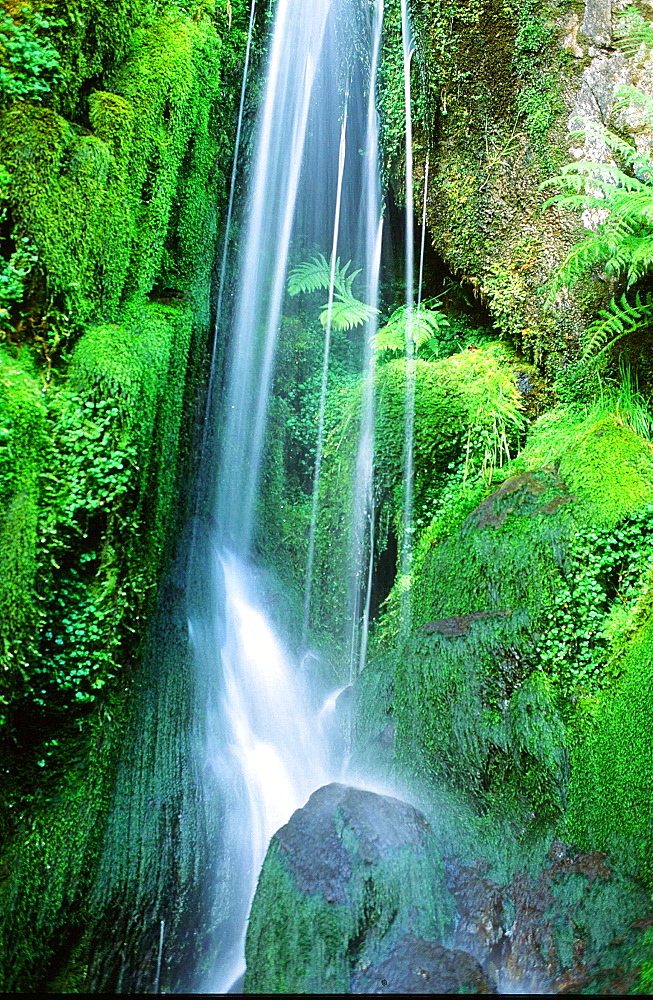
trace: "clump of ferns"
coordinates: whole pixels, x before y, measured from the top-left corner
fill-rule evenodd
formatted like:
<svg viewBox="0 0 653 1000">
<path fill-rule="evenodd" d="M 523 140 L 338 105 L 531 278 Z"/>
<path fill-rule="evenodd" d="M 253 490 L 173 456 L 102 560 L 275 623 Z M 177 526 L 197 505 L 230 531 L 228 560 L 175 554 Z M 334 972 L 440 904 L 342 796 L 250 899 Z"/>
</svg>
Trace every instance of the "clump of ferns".
<svg viewBox="0 0 653 1000">
<path fill-rule="evenodd" d="M 606 278 L 618 282 L 625 282 L 625 290 L 614 296 L 586 331 L 583 355 L 584 361 L 603 355 L 625 336 L 644 330 L 653 329 L 653 293 L 644 286 L 653 272 L 653 154 L 650 148 L 640 148 L 603 125 L 587 121 L 580 136 L 600 140 L 612 155 L 616 163 L 581 161 L 565 166 L 560 173 L 545 182 L 543 188 L 560 188 L 562 192 L 549 199 L 544 205 L 580 210 L 592 227 L 584 238 L 578 242 L 549 282 L 547 304 L 549 308 L 562 291 L 599 265 Z M 640 130 L 653 132 L 653 99 L 632 86 L 620 88 L 616 95 L 615 110 L 638 119 Z M 618 45 L 629 55 L 648 54 L 653 48 L 653 26 L 633 11 L 622 23 L 622 35 Z"/>
</svg>

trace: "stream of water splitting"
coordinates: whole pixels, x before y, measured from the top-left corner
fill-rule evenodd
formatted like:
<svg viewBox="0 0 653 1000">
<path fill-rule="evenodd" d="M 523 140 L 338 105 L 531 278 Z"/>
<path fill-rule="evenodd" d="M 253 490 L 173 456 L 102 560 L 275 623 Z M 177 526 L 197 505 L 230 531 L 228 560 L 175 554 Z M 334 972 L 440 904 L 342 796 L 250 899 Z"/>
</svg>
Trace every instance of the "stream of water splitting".
<svg viewBox="0 0 653 1000">
<path fill-rule="evenodd" d="M 337 259 L 352 260 L 364 275 L 367 303 L 375 308 L 378 295 L 381 227 L 376 90 L 383 7 L 381 0 L 278 0 L 270 39 L 264 88 L 256 130 L 227 350 L 224 388 L 218 383 L 214 364 L 212 394 L 223 403 L 218 434 L 205 437 L 204 476 L 213 478 L 209 517 L 196 534 L 188 598 L 189 631 L 205 719 L 205 741 L 199 748 L 208 806 L 220 815 L 211 921 L 215 929 L 212 968 L 201 984 L 203 992 L 226 993 L 242 975 L 248 913 L 269 840 L 317 788 L 340 775 L 342 762 L 335 760 L 330 739 L 338 691 L 328 696 L 323 680 L 311 674 L 319 659 L 307 657 L 305 644 L 281 639 L 274 609 L 278 594 L 254 559 L 258 504 L 275 361 L 291 253 L 309 255 L 316 245 L 332 249 L 313 498 L 315 539 Z M 363 456 L 365 502 L 361 504 L 361 524 L 373 528 L 371 497 L 373 400 L 364 405 L 359 456 Z M 370 339 L 376 330 L 376 320 L 358 332 L 361 370 L 372 372 Z M 367 569 L 356 568 L 356 578 L 369 584 Z M 310 563 L 305 617 L 310 610 Z M 219 438 L 219 455 L 211 450 Z M 231 282 L 227 267 L 222 280 Z"/>
<path fill-rule="evenodd" d="M 403 51 L 405 120 L 405 216 L 406 222 L 405 247 L 406 317 L 406 364 L 404 442 L 404 500 L 401 551 L 401 590 L 400 607 L 402 630 L 408 630 L 410 623 L 410 587 L 413 552 L 413 511 L 414 455 L 415 391 L 416 385 L 415 343 L 413 333 L 414 311 L 414 215 L 411 80 L 412 42 L 407 0 L 401 0 L 402 47 Z"/>
</svg>

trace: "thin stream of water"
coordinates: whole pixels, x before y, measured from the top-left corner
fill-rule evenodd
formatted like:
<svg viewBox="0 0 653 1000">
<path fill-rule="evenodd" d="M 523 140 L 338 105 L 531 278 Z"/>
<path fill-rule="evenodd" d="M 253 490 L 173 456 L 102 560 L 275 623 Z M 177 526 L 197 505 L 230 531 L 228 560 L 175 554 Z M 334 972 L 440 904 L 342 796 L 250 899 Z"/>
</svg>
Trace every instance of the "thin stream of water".
<svg viewBox="0 0 653 1000">
<path fill-rule="evenodd" d="M 309 533 L 309 544 L 305 584 L 302 644 L 306 645 L 309 630 L 311 597 L 315 549 L 321 467 L 324 442 L 325 416 L 328 378 L 337 259 L 342 201 L 342 193 L 346 154 L 346 144 L 349 95 L 347 91 L 345 98 L 338 162 L 338 176 L 336 202 L 330 268 L 326 325 L 325 330 L 323 365 L 318 418 L 318 429 L 313 486 L 311 519 Z"/>
<path fill-rule="evenodd" d="M 350 606 L 351 628 L 349 679 L 350 685 L 365 666 L 368 641 L 374 554 L 374 499 L 373 495 L 375 424 L 375 401 L 374 382 L 375 362 L 374 339 L 378 329 L 378 310 L 383 222 L 380 182 L 379 144 L 379 118 L 376 102 L 384 13 L 384 0 L 376 0 L 373 18 L 370 72 L 366 117 L 365 170 L 365 215 L 364 219 L 366 258 L 368 262 L 366 300 L 372 310 L 367 328 L 363 366 L 364 378 L 359 440 L 354 477 L 353 527 L 350 560 Z M 361 592 L 367 577 L 362 624 L 360 620 Z M 367 573 L 365 575 L 366 536 L 369 532 L 369 540 Z"/>
<path fill-rule="evenodd" d="M 219 336 L 222 329 L 224 298 L 226 285 L 230 238 L 234 210 L 237 174 L 240 151 L 244 113 L 256 8 L 256 0 L 251 1 L 246 48 L 240 95 L 238 115 L 231 175 L 221 263 L 213 338 L 211 365 L 211 373 L 215 367 Z M 202 444 L 202 455 L 205 451 L 209 426 L 213 410 L 213 399 L 216 379 L 210 378 L 205 411 Z"/>
<path fill-rule="evenodd" d="M 401 589 L 400 608 L 402 628 L 408 630 L 410 623 L 410 584 L 412 568 L 413 544 L 414 435 L 416 366 L 415 361 L 415 345 L 413 332 L 414 314 L 414 207 L 413 184 L 413 155 L 411 77 L 411 63 L 413 51 L 407 0 L 401 0 L 402 45 L 403 49 L 406 156 L 405 171 L 406 203 L 405 214 L 406 225 L 405 246 L 406 312 L 406 365 L 404 443 L 404 501 L 401 552 Z"/>
</svg>

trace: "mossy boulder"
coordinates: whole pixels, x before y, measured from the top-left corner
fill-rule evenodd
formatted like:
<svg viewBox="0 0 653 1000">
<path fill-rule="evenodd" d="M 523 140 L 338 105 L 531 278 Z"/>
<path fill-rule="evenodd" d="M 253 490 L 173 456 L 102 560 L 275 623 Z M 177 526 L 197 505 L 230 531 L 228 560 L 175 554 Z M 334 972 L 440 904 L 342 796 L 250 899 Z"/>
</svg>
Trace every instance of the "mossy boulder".
<svg viewBox="0 0 653 1000">
<path fill-rule="evenodd" d="M 372 992 L 362 986 L 375 968 L 381 985 L 383 963 L 390 962 L 397 973 L 411 958 L 403 953 L 415 944 L 406 938 L 407 934 L 436 946 L 442 944 L 451 926 L 453 908 L 439 853 L 426 819 L 413 806 L 394 798 L 333 783 L 314 793 L 310 799 L 272 839 L 252 907 L 247 938 L 245 993 L 331 993 Z M 470 967 L 459 963 L 460 981 L 470 982 Z M 484 980 L 480 969 L 471 963 L 479 986 Z M 441 964 L 450 957 L 434 947 Z"/>
<path fill-rule="evenodd" d="M 411 631 L 400 637 L 398 587 L 378 631 L 379 669 L 386 680 L 358 682 L 361 729 L 366 741 L 381 735 L 391 721 L 395 727 L 396 763 L 420 778 L 459 788 L 482 808 L 521 815 L 527 826 L 549 823 L 565 811 L 569 776 L 569 719 L 578 698 L 593 697 L 612 682 L 611 648 L 601 627 L 614 606 L 622 601 L 618 580 L 642 571 L 627 539 L 647 538 L 647 511 L 653 497 L 653 449 L 616 415 L 597 408 L 591 413 L 563 411 L 540 419 L 508 479 L 464 516 L 460 509 L 466 494 L 470 505 L 477 499 L 469 485 L 461 486 L 454 510 L 445 510 L 424 534 L 417 549 L 410 590 Z M 365 694 L 380 687 L 385 691 L 385 713 L 365 708 Z M 373 732 L 364 722 L 364 717 L 375 718 Z M 395 644 L 394 654 L 380 651 Z"/>
</svg>

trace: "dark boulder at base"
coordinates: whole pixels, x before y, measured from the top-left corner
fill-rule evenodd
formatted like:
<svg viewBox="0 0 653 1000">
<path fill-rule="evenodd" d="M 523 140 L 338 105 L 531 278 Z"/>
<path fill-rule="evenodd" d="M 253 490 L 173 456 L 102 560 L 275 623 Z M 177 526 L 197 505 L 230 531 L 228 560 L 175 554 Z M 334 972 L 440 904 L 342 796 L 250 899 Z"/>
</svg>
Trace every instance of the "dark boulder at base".
<svg viewBox="0 0 653 1000">
<path fill-rule="evenodd" d="M 408 934 L 399 939 L 392 948 L 387 958 L 377 966 L 371 966 L 353 976 L 351 993 L 356 994 L 484 994 L 496 993 L 496 989 L 489 982 L 478 962 L 464 951 L 448 949 L 439 944 Z"/>
<path fill-rule="evenodd" d="M 314 792 L 304 809 L 297 810 L 286 825 L 271 840 L 252 908 L 247 939 L 245 993 L 334 993 L 369 992 L 357 986 L 388 966 L 388 975 L 406 982 L 421 969 L 430 977 L 448 977 L 447 981 L 467 982 L 472 971 L 485 982 L 480 966 L 472 959 L 469 967 L 444 948 L 436 949 L 450 934 L 455 907 L 446 885 L 441 855 L 425 817 L 410 804 L 385 795 L 333 783 Z"/>
</svg>

